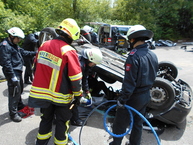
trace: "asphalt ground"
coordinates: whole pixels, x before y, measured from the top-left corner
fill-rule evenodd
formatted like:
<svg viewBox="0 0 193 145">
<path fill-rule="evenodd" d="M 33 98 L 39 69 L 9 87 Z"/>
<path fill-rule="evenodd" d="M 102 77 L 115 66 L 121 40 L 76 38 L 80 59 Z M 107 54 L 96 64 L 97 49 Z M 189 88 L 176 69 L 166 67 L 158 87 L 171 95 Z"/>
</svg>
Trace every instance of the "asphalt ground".
<svg viewBox="0 0 193 145">
<path fill-rule="evenodd" d="M 38 109 L 35 109 L 35 114 L 29 117 L 24 119 L 18 123 L 13 122 L 9 119 L 8 108 L 8 97 L 7 82 L 0 82 L 0 101 L 1 105 L 0 110 L 0 145 L 35 145 L 35 140 L 38 130 L 40 119 L 40 114 Z M 169 61 L 173 63 L 177 66 L 178 70 L 178 75 L 177 80 L 181 79 L 187 83 L 193 88 L 193 79 L 192 75 L 193 67 L 193 45 L 188 45 L 186 51 L 180 48 L 182 46 L 179 44 L 174 47 L 156 47 L 154 51 L 157 55 L 159 61 Z M 70 134 L 74 141 L 79 145 L 79 134 L 81 128 L 81 145 L 108 145 L 112 141 L 112 137 L 104 130 L 103 121 L 103 113 L 96 111 L 88 118 L 87 123 L 83 128 L 75 126 L 70 126 Z M 193 145 L 193 136 L 192 138 L 193 130 L 193 111 L 192 109 L 184 122 L 178 126 L 166 125 L 162 129 L 158 134 L 160 140 L 162 145 Z M 144 129 L 142 137 L 142 145 L 156 145 L 157 142 L 152 132 L 148 130 Z M 22 95 L 22 98 L 26 105 L 27 103 L 29 92 L 31 85 L 25 85 L 24 91 Z M 117 89 L 121 89 L 121 83 L 117 82 L 114 84 L 108 84 Z M 125 135 L 122 145 L 129 139 L 129 135 Z M 53 137 L 52 137 L 48 145 L 53 145 Z M 54 133 L 54 124 L 53 126 L 53 135 Z M 0 74 L 2 74 L 1 69 Z"/>
</svg>

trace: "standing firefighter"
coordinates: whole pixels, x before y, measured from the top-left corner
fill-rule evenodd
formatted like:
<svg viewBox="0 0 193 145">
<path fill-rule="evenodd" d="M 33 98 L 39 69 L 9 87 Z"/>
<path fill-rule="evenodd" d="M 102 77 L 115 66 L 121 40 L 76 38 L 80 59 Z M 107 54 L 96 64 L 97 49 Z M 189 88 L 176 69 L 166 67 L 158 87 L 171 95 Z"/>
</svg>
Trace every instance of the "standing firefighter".
<svg viewBox="0 0 193 145">
<path fill-rule="evenodd" d="M 37 50 L 39 46 L 39 42 L 38 39 L 40 32 L 34 32 L 36 33 L 32 33 L 26 36 L 26 38 L 25 38 L 23 43 L 23 47 L 25 50 L 32 51 L 32 52 Z M 24 79 L 24 83 L 27 84 L 32 84 L 33 80 L 33 73 L 32 69 L 34 57 L 23 57 L 26 69 L 25 68 Z"/>
<path fill-rule="evenodd" d="M 118 98 L 117 103 L 118 107 L 115 119 L 113 123 L 113 133 L 117 134 L 121 134 L 125 132 L 130 123 L 130 115 L 128 111 L 124 106 L 125 104 L 132 107 L 144 115 L 146 110 L 146 107 L 151 98 L 150 95 L 150 90 L 155 80 L 158 69 L 158 63 L 157 56 L 148 48 L 148 44 L 144 41 L 153 37 L 153 31 L 147 30 L 144 26 L 140 25 L 135 25 L 128 30 L 127 35 L 128 41 L 132 50 L 131 50 L 125 63 L 125 75 L 123 80 L 122 89 L 122 95 Z M 134 114 L 134 122 L 132 130 L 130 135 L 129 142 L 125 145 L 140 145 L 141 140 L 143 120 L 138 115 Z M 113 137 L 113 142 L 110 143 L 110 145 L 121 145 L 122 138 L 117 138 Z"/>
<path fill-rule="evenodd" d="M 21 95 L 23 91 L 23 80 L 22 75 L 24 62 L 23 59 L 24 56 L 28 57 L 32 57 L 36 55 L 36 52 L 25 51 L 25 50 L 19 47 L 18 43 L 25 37 L 24 33 L 20 28 L 16 27 L 13 27 L 6 31 L 7 32 L 9 36 L 3 40 L 0 44 L 0 64 L 2 67 L 3 72 L 7 80 L 8 90 L 8 97 L 9 101 L 8 105 L 9 109 L 9 114 L 12 121 L 16 122 L 20 122 L 25 115 L 24 113 L 18 112 L 18 110 L 22 110 L 25 106 L 22 101 Z"/>
<path fill-rule="evenodd" d="M 68 142 L 68 135 L 69 121 L 72 115 L 70 107 L 74 97 L 78 103 L 81 95 L 82 96 L 81 84 L 82 74 L 80 65 L 78 57 L 76 50 L 69 45 L 73 42 L 71 41 L 78 39 L 80 34 L 80 29 L 75 20 L 68 18 L 63 20 L 56 30 L 56 31 L 59 36 L 55 39 L 50 40 L 45 42 L 38 50 L 38 54 L 35 60 L 35 71 L 33 83 L 30 92 L 29 102 L 29 106 L 40 108 L 42 113 L 41 120 L 39 127 L 39 131 L 37 137 L 36 145 L 47 145 L 52 135 L 52 124 L 54 117 L 56 118 L 55 123 L 56 123 L 55 132 L 54 143 L 57 145 L 66 145 Z"/>
</svg>

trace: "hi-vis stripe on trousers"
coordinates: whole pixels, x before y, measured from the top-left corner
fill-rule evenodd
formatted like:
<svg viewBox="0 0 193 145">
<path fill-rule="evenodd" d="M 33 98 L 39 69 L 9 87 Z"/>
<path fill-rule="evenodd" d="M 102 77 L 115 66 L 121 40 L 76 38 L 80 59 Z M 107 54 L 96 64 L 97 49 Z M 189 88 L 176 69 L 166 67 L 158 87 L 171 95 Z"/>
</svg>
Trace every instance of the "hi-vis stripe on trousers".
<svg viewBox="0 0 193 145">
<path fill-rule="evenodd" d="M 50 105 L 48 108 L 41 108 L 41 114 L 42 112 L 41 120 L 39 128 L 39 132 L 38 132 L 36 145 L 46 145 L 51 137 L 52 135 L 52 126 L 54 117 L 56 118 L 54 142 L 57 145 L 67 145 L 68 141 L 68 137 L 69 121 L 72 115 L 71 111 L 69 109 L 70 105 L 68 106 L 58 106 L 51 104 Z"/>
</svg>

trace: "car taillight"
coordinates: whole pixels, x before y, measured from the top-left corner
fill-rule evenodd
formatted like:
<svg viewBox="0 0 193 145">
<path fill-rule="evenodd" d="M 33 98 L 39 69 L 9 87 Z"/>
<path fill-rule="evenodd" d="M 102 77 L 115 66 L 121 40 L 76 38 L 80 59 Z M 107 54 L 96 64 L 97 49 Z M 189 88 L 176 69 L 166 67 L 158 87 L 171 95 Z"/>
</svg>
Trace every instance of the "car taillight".
<svg viewBox="0 0 193 145">
<path fill-rule="evenodd" d="M 108 42 L 111 42 L 111 38 L 108 38 Z"/>
</svg>

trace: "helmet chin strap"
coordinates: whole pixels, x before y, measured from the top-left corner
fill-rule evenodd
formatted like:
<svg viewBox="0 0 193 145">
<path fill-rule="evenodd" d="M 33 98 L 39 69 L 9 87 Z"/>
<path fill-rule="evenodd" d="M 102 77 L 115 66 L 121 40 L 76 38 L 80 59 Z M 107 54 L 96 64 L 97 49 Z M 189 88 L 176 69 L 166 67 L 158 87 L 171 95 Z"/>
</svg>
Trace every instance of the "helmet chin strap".
<svg viewBox="0 0 193 145">
<path fill-rule="evenodd" d="M 128 41 L 130 45 L 130 48 L 131 50 L 134 49 L 134 46 L 139 40 L 134 39 L 134 41 L 132 43 L 129 39 Z"/>
<path fill-rule="evenodd" d="M 15 39 L 15 36 L 9 35 L 10 40 L 12 44 L 14 44 L 13 40 Z"/>
</svg>

